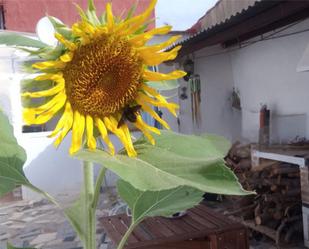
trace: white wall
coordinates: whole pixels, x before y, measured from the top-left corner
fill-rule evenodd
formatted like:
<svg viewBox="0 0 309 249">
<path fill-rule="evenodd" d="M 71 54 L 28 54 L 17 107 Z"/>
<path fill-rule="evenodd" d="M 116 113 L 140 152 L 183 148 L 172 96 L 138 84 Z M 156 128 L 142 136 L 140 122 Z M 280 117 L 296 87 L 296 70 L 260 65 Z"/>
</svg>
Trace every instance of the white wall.
<svg viewBox="0 0 309 249">
<path fill-rule="evenodd" d="M 202 121 L 200 127 L 192 123 L 191 98 L 190 84 L 182 79 L 180 81 L 179 95 L 182 92 L 181 87 L 187 87 L 186 91 L 188 98 L 184 100 L 178 99 L 174 100 L 180 104 L 179 116 L 180 126 L 175 125 L 174 119 L 166 115 L 167 119 L 174 125 L 172 127 L 182 133 L 191 134 L 198 134 L 206 132 L 224 136 L 230 140 L 234 140 L 238 138 L 240 134 L 240 112 L 233 110 L 230 104 L 230 96 L 232 92 L 234 84 L 232 67 L 231 66 L 230 59 L 228 54 L 224 54 L 216 56 L 207 56 L 221 51 L 221 49 L 217 47 L 212 47 L 201 50 L 194 54 L 195 69 L 195 73 L 199 74 L 201 82 L 201 113 Z M 175 67 L 181 67 L 181 65 L 186 58 L 185 58 Z"/>
<path fill-rule="evenodd" d="M 267 104 L 271 111 L 272 115 L 272 133 L 271 135 L 273 142 L 285 142 L 292 139 L 297 135 L 309 137 L 309 73 L 296 73 L 297 65 L 309 42 L 309 32 L 305 32 L 270 40 L 257 42 L 241 49 L 231 52 L 231 61 L 235 86 L 239 89 L 243 108 L 242 123 L 242 135 L 254 141 L 257 139 L 258 131 L 259 117 L 258 113 L 261 103 Z M 275 35 L 276 36 L 300 31 L 308 28 L 309 19 Z M 259 36 L 250 42 L 260 40 Z"/>
<path fill-rule="evenodd" d="M 186 133 L 195 133 L 208 132 L 223 135 L 231 140 L 242 139 L 256 142 L 258 138 L 259 118 L 259 111 L 262 104 L 267 104 L 271 111 L 271 136 L 272 142 L 280 143 L 289 141 L 297 136 L 309 136 L 309 72 L 297 73 L 296 68 L 309 42 L 309 32 L 297 33 L 308 28 L 309 20 L 306 20 L 280 32 L 276 30 L 264 35 L 264 37 L 277 32 L 275 37 L 296 32 L 296 34 L 275 39 L 261 41 L 261 37 L 257 37 L 248 42 L 252 44 L 242 44 L 241 48 L 237 46 L 225 49 L 218 46 L 210 47 L 200 50 L 189 56 L 195 61 L 195 73 L 200 75 L 202 86 L 202 126 L 197 130 L 192 123 L 191 112 L 190 90 L 188 84 L 182 81 L 181 86 L 187 86 L 188 100 L 177 100 L 180 104 L 180 131 Z M 241 99 L 242 112 L 232 108 L 230 98 L 234 86 L 239 90 Z"/>
</svg>

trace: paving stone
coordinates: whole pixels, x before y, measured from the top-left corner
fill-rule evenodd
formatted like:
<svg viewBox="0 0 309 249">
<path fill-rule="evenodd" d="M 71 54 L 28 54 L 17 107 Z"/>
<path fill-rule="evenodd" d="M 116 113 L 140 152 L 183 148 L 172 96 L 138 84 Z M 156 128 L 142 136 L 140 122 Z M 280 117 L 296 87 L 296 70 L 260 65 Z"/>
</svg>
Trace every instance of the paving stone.
<svg viewBox="0 0 309 249">
<path fill-rule="evenodd" d="M 67 236 L 69 237 L 65 237 L 63 241 L 65 242 L 74 241 L 75 240 L 75 236 Z"/>
<path fill-rule="evenodd" d="M 7 240 L 9 238 L 9 234 L 6 233 L 0 236 L 0 241 L 5 240 Z"/>
<path fill-rule="evenodd" d="M 101 244 L 101 245 L 99 249 L 107 249 L 108 248 L 108 244 Z"/>
<path fill-rule="evenodd" d="M 41 230 L 40 229 L 37 229 L 33 230 L 31 232 L 27 233 L 21 235 L 20 238 L 25 239 L 30 239 L 28 238 L 36 236 L 40 234 L 41 234 Z"/>
<path fill-rule="evenodd" d="M 54 233 L 41 234 L 38 236 L 33 240 L 31 242 L 32 245 L 38 245 L 45 242 L 51 241 L 56 239 L 57 232 L 56 234 L 56 232 Z"/>
<path fill-rule="evenodd" d="M 53 245 L 45 246 L 44 249 L 83 249 L 82 247 L 75 242 L 62 242 L 61 244 Z"/>
<path fill-rule="evenodd" d="M 59 210 L 56 206 L 46 201 L 35 202 L 23 201 L 16 201 L 18 202 L 0 204 L 0 249 L 6 248 L 6 241 L 8 240 L 18 247 L 32 247 L 37 246 L 37 248 L 48 249 L 82 249 L 81 243 L 79 239 L 76 235 L 69 222 L 65 218 L 63 214 L 63 210 Z M 110 193 L 103 193 L 100 199 L 99 206 L 96 216 L 99 218 L 108 215 L 112 207 L 117 206 L 114 201 L 118 199 L 115 196 L 115 190 Z M 104 235 L 104 231 L 99 224 L 97 233 L 98 249 L 102 241 L 102 236 Z M 71 199 L 68 196 L 67 200 Z"/>
<path fill-rule="evenodd" d="M 21 229 L 25 227 L 25 226 L 26 225 L 22 224 L 17 225 L 19 224 L 14 224 L 9 227 L 12 229 Z"/>
</svg>

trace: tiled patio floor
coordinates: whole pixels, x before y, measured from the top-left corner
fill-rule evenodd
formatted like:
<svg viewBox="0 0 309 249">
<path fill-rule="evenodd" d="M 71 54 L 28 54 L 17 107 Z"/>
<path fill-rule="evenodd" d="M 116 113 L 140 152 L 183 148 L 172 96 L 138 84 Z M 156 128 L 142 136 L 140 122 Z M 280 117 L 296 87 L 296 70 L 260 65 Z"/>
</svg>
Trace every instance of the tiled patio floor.
<svg viewBox="0 0 309 249">
<path fill-rule="evenodd" d="M 6 248 L 7 241 L 18 247 L 32 247 L 48 249 L 82 249 L 81 244 L 75 233 L 68 222 L 65 218 L 62 211 L 54 205 L 45 200 L 37 202 L 19 201 L 4 203 L 0 203 L 0 249 Z M 116 209 L 119 204 L 114 189 L 106 189 L 103 194 L 97 212 L 97 217 L 107 216 L 111 210 Z M 109 247 L 108 240 L 99 224 L 98 226 L 97 233 L 97 239 L 101 249 L 111 248 Z"/>
<path fill-rule="evenodd" d="M 18 247 L 33 247 L 45 249 L 82 249 L 81 244 L 71 227 L 64 217 L 62 211 L 54 205 L 45 200 L 38 202 L 20 201 L 5 203 L 0 203 L 0 249 L 6 248 L 7 241 Z M 107 188 L 101 196 L 101 200 L 97 212 L 97 218 L 110 215 L 111 210 L 115 211 L 120 207 L 120 203 L 113 188 Z M 100 249 L 114 249 L 110 242 L 106 237 L 99 223 L 97 231 L 97 240 Z M 276 249 L 277 247 L 270 241 L 251 241 L 250 249 Z M 300 246 L 301 247 L 283 247 L 281 248 L 296 249 L 305 248 Z"/>
</svg>

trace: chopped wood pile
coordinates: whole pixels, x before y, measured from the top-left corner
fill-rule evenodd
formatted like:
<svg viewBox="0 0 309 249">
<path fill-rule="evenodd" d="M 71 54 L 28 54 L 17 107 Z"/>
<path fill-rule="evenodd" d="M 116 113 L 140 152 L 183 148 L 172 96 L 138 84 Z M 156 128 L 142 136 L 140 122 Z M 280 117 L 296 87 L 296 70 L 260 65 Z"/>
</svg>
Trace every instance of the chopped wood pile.
<svg viewBox="0 0 309 249">
<path fill-rule="evenodd" d="M 259 165 L 253 168 L 251 162 L 251 152 L 250 145 L 243 145 L 237 141 L 231 148 L 226 158 L 227 165 L 234 171 L 243 187 L 247 190 L 257 191 L 255 196 L 235 197 L 227 197 L 233 201 L 233 211 L 226 213 L 235 217 L 240 217 L 244 224 L 253 229 L 275 240 L 277 244 L 291 242 L 293 238 L 298 238 L 302 236 L 302 221 L 300 175 L 299 168 L 295 165 L 269 160 L 261 160 Z"/>
</svg>

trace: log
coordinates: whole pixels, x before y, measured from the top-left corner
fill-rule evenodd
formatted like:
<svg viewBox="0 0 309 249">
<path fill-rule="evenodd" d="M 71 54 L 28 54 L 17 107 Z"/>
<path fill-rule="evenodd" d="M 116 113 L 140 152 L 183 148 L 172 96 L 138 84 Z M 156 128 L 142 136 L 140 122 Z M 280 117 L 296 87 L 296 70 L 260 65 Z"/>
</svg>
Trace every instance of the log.
<svg viewBox="0 0 309 249">
<path fill-rule="evenodd" d="M 244 159 L 240 161 L 236 166 L 237 169 L 243 170 L 247 171 L 245 170 L 250 170 L 252 166 L 251 159 Z"/>
<path fill-rule="evenodd" d="M 294 236 L 293 235 L 293 234 L 298 233 L 298 234 L 302 233 L 302 231 L 303 225 L 302 220 L 299 220 L 290 225 L 289 226 L 284 239 L 287 243 L 291 242 L 292 237 L 296 237 Z"/>
<path fill-rule="evenodd" d="M 296 166 L 289 166 L 285 167 L 281 167 L 277 168 L 271 170 L 271 176 L 272 176 L 280 174 L 294 174 L 298 173 L 299 175 L 299 168 Z"/>
<path fill-rule="evenodd" d="M 294 165 L 265 159 L 260 160 L 259 166 L 252 167 L 250 156 L 248 156 L 248 152 L 249 146 L 245 146 L 238 142 L 234 144 L 226 158 L 226 164 L 234 171 L 243 187 L 248 190 L 254 190 L 257 194 L 251 197 L 238 197 L 232 199 L 234 209 L 226 214 L 235 216 L 242 220 L 247 226 L 275 240 L 279 243 L 281 238 L 285 238 L 288 242 L 298 232 L 297 217 L 301 215 L 301 199 L 300 172 L 298 167 Z"/>
<path fill-rule="evenodd" d="M 254 167 L 252 167 L 252 171 L 260 171 L 268 169 L 273 166 L 277 164 L 281 164 L 279 162 L 270 160 L 266 160 L 268 161 L 265 161 Z"/>
</svg>

